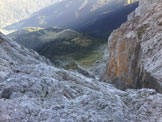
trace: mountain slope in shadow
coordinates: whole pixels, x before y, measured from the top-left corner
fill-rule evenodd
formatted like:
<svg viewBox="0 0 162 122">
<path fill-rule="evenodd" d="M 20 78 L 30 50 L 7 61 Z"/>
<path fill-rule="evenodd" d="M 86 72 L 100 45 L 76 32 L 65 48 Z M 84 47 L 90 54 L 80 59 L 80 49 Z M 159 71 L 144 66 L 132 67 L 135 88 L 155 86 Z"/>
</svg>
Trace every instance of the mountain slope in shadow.
<svg viewBox="0 0 162 122">
<path fill-rule="evenodd" d="M 44 27 L 42 28 L 57 27 L 67 29 L 67 28 L 75 30 L 80 32 L 92 34 L 93 36 L 106 37 L 110 34 L 110 32 L 121 25 L 122 23 L 126 21 L 127 17 L 127 15 L 133 11 L 138 5 L 138 2 L 129 5 L 125 5 L 125 0 L 116 0 L 115 2 L 111 0 L 104 4 L 104 3 L 99 6 L 97 3 L 98 0 L 95 1 L 89 0 L 85 3 L 81 0 L 77 1 L 73 0 L 69 1 L 65 0 L 61 2 L 45 8 L 36 13 L 30 18 L 14 24 L 6 27 L 5 29 L 11 30 L 12 29 L 18 29 L 26 27 Z"/>
<path fill-rule="evenodd" d="M 13 40 L 26 47 L 30 49 L 34 49 L 35 50 L 40 54 L 50 59 L 53 63 L 57 64 L 61 61 L 71 61 L 73 60 L 79 64 L 86 67 L 93 66 L 96 61 L 96 60 L 100 60 L 102 57 L 104 52 L 104 48 L 99 48 L 100 45 L 104 45 L 105 44 L 104 40 L 98 39 L 100 38 L 95 38 L 86 34 L 83 34 L 70 29 L 46 28 L 48 29 L 38 28 L 25 28 L 27 29 L 22 29 L 13 33 L 9 35 Z"/>
</svg>

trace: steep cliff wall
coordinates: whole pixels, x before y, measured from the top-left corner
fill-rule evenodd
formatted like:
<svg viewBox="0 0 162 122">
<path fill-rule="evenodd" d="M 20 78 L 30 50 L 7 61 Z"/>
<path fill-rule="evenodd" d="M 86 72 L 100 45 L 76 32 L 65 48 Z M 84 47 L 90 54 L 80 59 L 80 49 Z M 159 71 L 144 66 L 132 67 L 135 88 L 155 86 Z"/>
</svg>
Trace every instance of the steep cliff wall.
<svg viewBox="0 0 162 122">
<path fill-rule="evenodd" d="M 139 0 L 139 6 L 136 11 L 130 14 L 127 22 L 123 24 L 120 28 L 114 31 L 111 35 L 109 39 L 109 50 L 110 56 L 108 64 L 107 73 L 107 81 L 114 83 L 117 87 L 121 89 L 132 88 L 144 88 L 142 87 L 151 88 L 155 88 L 157 91 L 162 92 L 162 12 L 161 14 L 162 8 L 162 0 Z"/>
</svg>

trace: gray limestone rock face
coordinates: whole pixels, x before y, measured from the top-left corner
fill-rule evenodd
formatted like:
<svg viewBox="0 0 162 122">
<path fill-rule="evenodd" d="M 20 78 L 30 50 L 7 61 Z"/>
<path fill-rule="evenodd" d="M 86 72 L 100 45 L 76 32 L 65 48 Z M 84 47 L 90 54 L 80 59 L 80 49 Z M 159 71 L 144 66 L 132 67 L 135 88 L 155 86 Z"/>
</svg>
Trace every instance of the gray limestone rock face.
<svg viewBox="0 0 162 122">
<path fill-rule="evenodd" d="M 109 57 L 108 48 L 107 46 L 103 47 L 106 48 L 104 50 L 104 54 L 102 58 L 94 64 L 92 71 L 94 76 L 99 80 L 101 81 L 105 81 L 106 79 L 106 71 L 107 61 Z"/>
<path fill-rule="evenodd" d="M 143 0 L 139 1 L 139 6 L 134 13 L 133 13 L 128 17 L 128 21 L 125 23 L 118 29 L 113 32 L 109 39 L 109 47 L 110 59 L 108 63 L 107 74 L 107 81 L 110 81 L 114 83 L 117 87 L 122 89 L 133 88 L 153 88 L 157 90 L 158 92 L 162 92 L 162 11 L 162 1 L 160 0 L 155 1 L 151 0 Z"/>
<path fill-rule="evenodd" d="M 78 73 L 57 68 L 52 65 L 50 61 L 40 56 L 36 52 L 27 49 L 19 45 L 13 41 L 9 39 L 2 34 L 0 34 L 0 122 L 142 122 L 151 122 L 160 121 L 162 117 L 162 95 L 150 89 L 132 90 L 122 91 L 115 88 L 111 85 L 107 83 L 97 81 L 96 79 L 86 77 Z"/>
</svg>

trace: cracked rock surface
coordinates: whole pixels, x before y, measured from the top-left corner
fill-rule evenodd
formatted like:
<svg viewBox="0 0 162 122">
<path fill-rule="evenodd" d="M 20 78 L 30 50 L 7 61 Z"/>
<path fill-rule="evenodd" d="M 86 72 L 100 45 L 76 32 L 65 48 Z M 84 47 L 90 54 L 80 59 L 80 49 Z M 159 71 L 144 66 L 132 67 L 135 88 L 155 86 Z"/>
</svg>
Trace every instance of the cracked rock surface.
<svg viewBox="0 0 162 122">
<path fill-rule="evenodd" d="M 139 6 L 134 12 L 129 15 L 127 22 L 121 25 L 121 27 L 114 31 L 111 35 L 109 39 L 109 53 L 110 55 L 108 63 L 107 74 L 107 81 L 111 82 L 121 89 L 134 88 L 152 88 L 161 93 L 162 93 L 162 11 L 162 0 L 139 0 Z"/>
<path fill-rule="evenodd" d="M 154 121 L 161 122 L 162 118 L 162 95 L 150 89 L 132 90 L 122 91 L 115 88 L 111 85 L 107 83 L 97 81 L 96 79 L 90 78 L 77 73 L 54 67 L 50 61 L 40 56 L 36 52 L 27 49 L 19 45 L 2 34 L 0 34 L 0 122 L 142 122 L 156 122 Z"/>
</svg>

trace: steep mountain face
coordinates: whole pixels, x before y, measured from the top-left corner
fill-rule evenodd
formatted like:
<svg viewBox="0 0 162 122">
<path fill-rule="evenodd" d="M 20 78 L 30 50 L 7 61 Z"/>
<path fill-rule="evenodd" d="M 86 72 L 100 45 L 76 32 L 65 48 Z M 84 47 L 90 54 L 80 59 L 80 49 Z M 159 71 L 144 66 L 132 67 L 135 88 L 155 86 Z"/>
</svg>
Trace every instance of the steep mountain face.
<svg viewBox="0 0 162 122">
<path fill-rule="evenodd" d="M 34 13 L 38 11 L 42 8 L 47 7 L 47 6 L 52 4 L 60 0 L 33 0 L 35 1 L 31 0 L 1 0 L 0 3 L 0 12 L 1 10 L 0 17 L 0 28 L 1 28 L 14 23 L 27 18 L 31 16 Z"/>
<path fill-rule="evenodd" d="M 68 29 L 49 28 L 45 29 L 41 28 L 25 28 L 27 29 L 22 29 L 9 35 L 11 38 L 20 44 L 30 49 L 34 49 L 35 50 L 40 54 L 48 58 L 54 63 L 59 65 L 60 59 L 62 62 L 66 60 L 66 62 L 70 61 L 74 61 L 82 66 L 87 67 L 92 67 L 94 63 L 98 60 L 100 60 L 103 55 L 105 46 L 101 49 L 100 50 L 99 46 L 105 44 L 103 39 L 94 38 L 86 34 L 79 33 L 75 31 Z"/>
<path fill-rule="evenodd" d="M 74 30 L 82 32 L 87 32 L 91 33 L 95 35 L 103 33 L 103 34 L 99 36 L 107 36 L 115 28 L 119 27 L 119 25 L 125 21 L 128 14 L 134 10 L 138 5 L 137 3 L 132 5 L 126 5 L 127 1 L 123 0 L 76 0 L 64 0 L 60 2 L 58 2 L 58 3 L 45 8 L 36 13 L 30 18 L 14 24 L 6 27 L 6 29 L 10 30 L 14 29 L 19 29 L 25 27 L 41 27 L 45 28 L 52 27 L 58 26 L 57 27 L 74 29 Z M 114 22 L 114 24 L 111 23 Z M 106 27 L 104 26 L 107 25 Z"/>
<path fill-rule="evenodd" d="M 111 85 L 106 83 L 97 81 L 97 80 L 92 78 L 88 78 L 80 74 L 57 68 L 53 67 L 51 63 L 46 59 L 40 56 L 36 52 L 27 49 L 19 45 L 15 42 L 9 39 L 2 34 L 0 34 L 0 122 L 6 122 L 10 121 L 15 122 L 41 122 L 39 121 L 48 122 L 55 122 L 53 121 L 62 122 L 80 122 L 87 121 L 100 122 L 104 121 L 125 122 L 141 122 L 139 121 L 146 122 L 161 122 L 162 118 L 162 94 L 157 93 L 153 90 L 146 89 L 121 91 L 115 88 Z"/>
<path fill-rule="evenodd" d="M 80 32 L 82 32 L 90 34 L 93 36 L 101 38 L 105 38 L 103 39 L 107 40 L 107 38 L 113 30 L 119 27 L 121 27 L 119 26 L 127 20 L 128 13 L 129 14 L 133 11 L 134 11 L 137 6 L 138 6 L 138 2 L 131 4 L 122 6 L 118 5 L 113 5 L 118 7 L 120 8 L 117 8 L 113 11 L 107 10 L 108 7 L 106 6 L 102 8 L 102 14 L 100 11 L 99 14 L 96 16 L 90 17 L 86 20 L 79 23 L 80 24 L 76 23 L 76 24 L 72 26 L 72 28 Z M 106 11 L 103 11 L 104 10 Z"/>
<path fill-rule="evenodd" d="M 114 31 L 109 39 L 109 48 L 110 56 L 108 64 L 107 73 L 107 81 L 110 81 L 114 83 L 117 87 L 122 89 L 131 88 L 140 88 L 144 87 L 149 88 L 153 88 L 157 90 L 158 92 L 162 92 L 162 12 L 161 14 L 162 8 L 162 1 L 160 0 L 154 0 L 156 1 L 148 0 L 142 0 L 139 2 L 139 6 L 128 18 L 129 20 L 118 29 Z"/>
</svg>

